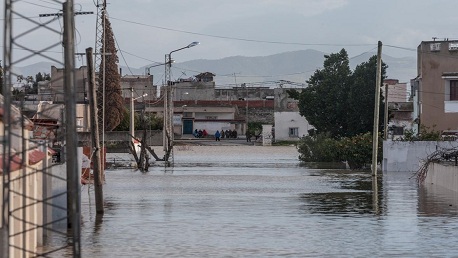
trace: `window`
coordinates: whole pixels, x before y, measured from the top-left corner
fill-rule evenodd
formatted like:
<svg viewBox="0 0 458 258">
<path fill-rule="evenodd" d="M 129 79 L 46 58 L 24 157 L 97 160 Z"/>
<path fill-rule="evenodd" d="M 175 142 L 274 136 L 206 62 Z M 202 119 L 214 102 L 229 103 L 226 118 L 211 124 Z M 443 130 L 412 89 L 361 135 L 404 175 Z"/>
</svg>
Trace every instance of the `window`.
<svg viewBox="0 0 458 258">
<path fill-rule="evenodd" d="M 77 131 L 83 131 L 83 118 L 77 118 L 76 121 Z"/>
<path fill-rule="evenodd" d="M 458 100 L 458 80 L 451 80 L 450 83 L 450 99 L 451 101 Z"/>
<path fill-rule="evenodd" d="M 299 136 L 299 132 L 297 127 L 293 127 L 295 128 L 289 128 L 289 137 L 297 137 Z"/>
<path fill-rule="evenodd" d="M 403 135 L 404 133 L 404 127 L 393 126 L 392 128 L 393 130 L 393 135 Z"/>
</svg>

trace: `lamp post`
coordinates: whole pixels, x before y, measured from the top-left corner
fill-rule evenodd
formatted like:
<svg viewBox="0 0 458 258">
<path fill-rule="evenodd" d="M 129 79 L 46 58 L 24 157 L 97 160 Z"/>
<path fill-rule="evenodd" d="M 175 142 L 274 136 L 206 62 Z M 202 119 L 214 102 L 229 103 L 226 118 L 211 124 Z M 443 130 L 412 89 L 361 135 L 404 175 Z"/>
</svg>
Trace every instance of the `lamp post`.
<svg viewBox="0 0 458 258">
<path fill-rule="evenodd" d="M 190 48 L 196 46 L 201 43 L 197 42 L 193 42 L 188 45 L 184 47 L 171 51 L 170 53 L 165 55 L 165 82 L 164 87 L 165 85 L 164 92 L 164 115 L 163 136 L 164 150 L 166 153 L 170 153 L 173 147 L 173 102 L 171 76 L 171 65 L 173 61 L 171 57 L 172 53 L 185 49 Z"/>
<path fill-rule="evenodd" d="M 133 137 L 135 136 L 134 129 L 135 131 L 134 118 L 134 101 L 140 98 L 147 96 L 148 94 L 146 93 L 141 96 L 134 98 L 133 89 L 132 87 L 131 89 L 131 93 L 130 110 L 130 121 L 129 132 L 131 136 L 131 141 L 133 145 L 134 141 L 134 139 Z"/>
<path fill-rule="evenodd" d="M 150 68 L 156 67 L 164 65 L 166 65 L 166 63 L 161 63 L 159 64 L 153 65 L 146 67 L 145 68 L 145 75 L 150 75 Z"/>
</svg>

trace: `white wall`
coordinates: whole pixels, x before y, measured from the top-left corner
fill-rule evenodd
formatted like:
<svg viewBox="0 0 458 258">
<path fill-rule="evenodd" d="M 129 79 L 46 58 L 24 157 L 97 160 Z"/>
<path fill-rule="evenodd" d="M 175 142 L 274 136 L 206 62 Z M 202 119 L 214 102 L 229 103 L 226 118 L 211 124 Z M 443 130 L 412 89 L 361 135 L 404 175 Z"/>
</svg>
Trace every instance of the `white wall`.
<svg viewBox="0 0 458 258">
<path fill-rule="evenodd" d="M 215 112 L 195 112 L 195 119 L 205 119 L 209 116 L 217 117 L 218 120 L 223 119 L 234 119 L 234 113 Z"/>
<path fill-rule="evenodd" d="M 446 149 L 458 147 L 458 141 L 420 141 L 412 142 L 390 141 L 383 141 L 383 157 L 382 168 L 384 172 L 388 171 L 397 172 L 405 171 L 410 172 L 414 172 L 418 170 L 420 166 L 420 162 L 439 148 L 446 148 Z"/>
<path fill-rule="evenodd" d="M 234 127 L 228 122 L 194 122 L 194 129 L 201 130 L 199 129 L 203 130 L 205 129 L 209 135 L 214 135 L 218 129 L 221 133 L 221 129 L 234 129 Z"/>
<path fill-rule="evenodd" d="M 308 130 L 314 128 L 308 122 L 305 118 L 300 115 L 299 112 L 274 112 L 275 128 L 275 141 L 290 140 L 299 140 L 299 137 L 308 136 Z M 289 137 L 289 128 L 292 128 L 296 126 L 299 130 L 298 137 Z"/>
<path fill-rule="evenodd" d="M 458 166 L 445 166 L 441 164 L 431 163 L 428 167 L 428 171 L 425 180 L 424 184 L 431 184 L 438 185 L 447 189 L 454 191 L 458 191 Z"/>
</svg>

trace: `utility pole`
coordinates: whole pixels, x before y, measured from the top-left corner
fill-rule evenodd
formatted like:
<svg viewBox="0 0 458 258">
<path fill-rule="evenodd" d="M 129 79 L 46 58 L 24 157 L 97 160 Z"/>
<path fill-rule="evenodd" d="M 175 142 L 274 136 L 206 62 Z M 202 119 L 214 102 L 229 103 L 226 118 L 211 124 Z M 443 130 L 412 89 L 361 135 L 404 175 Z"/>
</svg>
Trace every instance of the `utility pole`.
<svg viewBox="0 0 458 258">
<path fill-rule="evenodd" d="M 380 41 L 378 42 L 377 61 L 377 71 L 376 75 L 375 96 L 374 116 L 373 139 L 372 162 L 372 176 L 376 178 L 377 174 L 377 165 L 378 145 L 379 113 L 380 97 L 381 75 L 382 62 L 381 58 L 382 52 L 382 42 Z M 377 180 L 378 179 L 374 178 L 373 180 Z"/>
<path fill-rule="evenodd" d="M 106 35 L 105 31 L 107 6 L 106 0 L 93 0 L 97 2 L 96 6 L 97 8 L 96 28 L 96 32 L 95 39 L 96 37 L 94 52 L 95 50 L 94 66 L 94 70 L 99 71 L 101 66 L 103 66 L 102 74 L 99 73 L 99 77 L 102 76 L 102 92 L 98 92 L 102 94 L 102 101 L 97 103 L 98 109 L 102 111 L 98 113 L 97 122 L 101 125 L 99 129 L 101 140 L 101 149 L 104 157 L 106 156 L 105 141 L 105 110 L 106 94 L 105 90 L 106 78 L 106 64 L 105 66 L 106 58 L 106 44 L 102 44 L 102 42 L 105 42 Z M 103 179 L 104 177 L 105 162 L 102 161 L 101 170 L 101 175 Z"/>
<path fill-rule="evenodd" d="M 384 117 L 384 140 L 387 140 L 388 138 L 388 83 L 386 83 L 385 86 L 385 100 Z"/>
<path fill-rule="evenodd" d="M 67 170 L 67 224 L 71 232 L 73 239 L 73 253 L 74 257 L 81 257 L 80 228 L 80 181 L 78 168 L 77 149 L 76 116 L 75 84 L 75 69 L 74 28 L 73 0 L 69 0 L 63 4 L 64 32 L 63 36 L 65 63 L 64 77 L 65 93 L 66 136 Z"/>
<path fill-rule="evenodd" d="M 94 182 L 95 194 L 96 214 L 104 214 L 103 201 L 103 180 L 101 177 L 101 162 L 100 147 L 99 132 L 99 128 L 97 120 L 97 103 L 96 92 L 95 73 L 93 65 L 93 48 L 86 48 L 86 55 L 88 67 L 89 95 L 91 126 L 92 148 L 94 152 L 93 166 Z"/>
</svg>

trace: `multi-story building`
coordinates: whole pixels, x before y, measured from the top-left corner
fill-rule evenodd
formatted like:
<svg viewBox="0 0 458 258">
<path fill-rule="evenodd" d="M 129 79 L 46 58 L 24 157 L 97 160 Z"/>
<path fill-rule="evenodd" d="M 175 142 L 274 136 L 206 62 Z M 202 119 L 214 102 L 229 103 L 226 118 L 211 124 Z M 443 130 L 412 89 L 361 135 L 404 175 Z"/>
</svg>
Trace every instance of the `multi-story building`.
<svg viewBox="0 0 458 258">
<path fill-rule="evenodd" d="M 124 99 L 130 99 L 132 94 L 131 90 L 133 90 L 133 98 L 137 98 L 137 102 L 149 101 L 153 101 L 157 99 L 157 86 L 153 85 L 153 75 L 126 75 L 121 77 L 121 83 L 122 95 Z"/>
<path fill-rule="evenodd" d="M 424 41 L 417 47 L 417 69 L 418 75 L 412 83 L 414 102 L 414 110 L 418 116 L 416 120 L 419 126 L 425 126 L 435 130 L 446 131 L 458 131 L 458 64 L 457 60 L 458 56 L 458 41 L 454 40 L 444 40 L 442 41 Z"/>
</svg>

